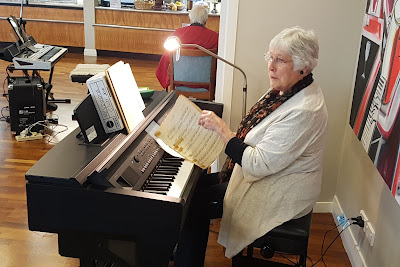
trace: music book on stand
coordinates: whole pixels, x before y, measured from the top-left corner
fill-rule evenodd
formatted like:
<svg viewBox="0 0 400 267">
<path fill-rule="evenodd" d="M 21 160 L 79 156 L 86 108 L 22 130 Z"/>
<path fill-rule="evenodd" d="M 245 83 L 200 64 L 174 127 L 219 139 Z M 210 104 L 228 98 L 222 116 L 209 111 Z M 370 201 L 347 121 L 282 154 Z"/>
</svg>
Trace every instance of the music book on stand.
<svg viewBox="0 0 400 267">
<path fill-rule="evenodd" d="M 201 168 L 205 169 L 210 166 L 224 149 L 224 143 L 217 133 L 201 126 L 197 123 L 202 112 L 199 107 L 183 95 L 180 95 L 165 119 L 157 130 L 156 130 L 154 135 L 160 139 L 171 148 L 188 160 L 192 162 Z"/>
<path fill-rule="evenodd" d="M 128 134 L 145 118 L 142 112 L 145 108 L 145 106 L 138 87 L 129 64 L 122 61 L 119 61 L 106 70 L 106 75 L 110 88 L 110 90 L 114 98 L 117 107 L 121 115 L 122 120 Z"/>
</svg>

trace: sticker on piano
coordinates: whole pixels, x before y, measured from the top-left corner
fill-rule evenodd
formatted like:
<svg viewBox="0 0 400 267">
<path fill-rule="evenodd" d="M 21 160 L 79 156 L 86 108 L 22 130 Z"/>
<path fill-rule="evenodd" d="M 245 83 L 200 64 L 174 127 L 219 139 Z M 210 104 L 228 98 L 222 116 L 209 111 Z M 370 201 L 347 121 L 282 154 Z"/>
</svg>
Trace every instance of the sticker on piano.
<svg viewBox="0 0 400 267">
<path fill-rule="evenodd" d="M 96 138 L 97 137 L 97 133 L 93 124 L 92 126 L 88 128 L 85 132 L 87 136 L 89 142 L 90 142 Z"/>
</svg>

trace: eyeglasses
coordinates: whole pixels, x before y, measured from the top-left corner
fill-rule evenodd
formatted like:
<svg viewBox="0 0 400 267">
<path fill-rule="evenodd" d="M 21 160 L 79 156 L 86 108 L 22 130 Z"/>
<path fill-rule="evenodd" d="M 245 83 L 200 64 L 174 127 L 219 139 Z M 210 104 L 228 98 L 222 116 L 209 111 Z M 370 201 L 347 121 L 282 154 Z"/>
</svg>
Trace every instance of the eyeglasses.
<svg viewBox="0 0 400 267">
<path fill-rule="evenodd" d="M 291 62 L 294 60 L 287 60 L 287 61 L 280 57 L 272 57 L 269 52 L 264 54 L 264 57 L 267 62 L 273 62 L 278 66 L 283 66 L 283 65 Z"/>
</svg>

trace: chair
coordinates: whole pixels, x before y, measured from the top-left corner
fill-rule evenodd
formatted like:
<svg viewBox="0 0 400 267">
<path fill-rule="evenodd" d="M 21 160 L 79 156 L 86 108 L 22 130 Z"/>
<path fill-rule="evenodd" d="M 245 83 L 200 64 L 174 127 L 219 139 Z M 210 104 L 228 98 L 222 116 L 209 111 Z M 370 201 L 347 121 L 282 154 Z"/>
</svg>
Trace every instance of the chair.
<svg viewBox="0 0 400 267">
<path fill-rule="evenodd" d="M 211 101 L 215 99 L 215 83 L 217 59 L 198 49 L 186 49 L 180 48 L 180 57 L 178 61 L 176 61 L 176 52 L 170 54 L 170 64 L 169 69 L 170 81 L 170 85 L 168 89 L 168 92 L 175 90 L 176 94 L 180 94 L 198 99 Z M 210 51 L 217 54 L 217 49 L 211 49 Z"/>
<path fill-rule="evenodd" d="M 75 68 L 75 69 L 70 72 L 70 77 L 72 82 L 85 83 L 90 78 L 98 73 L 106 71 L 110 66 L 109 64 L 78 64 Z"/>
<path fill-rule="evenodd" d="M 247 255 L 243 256 L 243 251 L 232 258 L 232 267 L 247 266 L 245 267 L 258 266 L 294 266 L 286 264 L 279 263 L 263 259 L 253 258 L 253 248 L 259 248 L 262 256 L 269 259 L 273 257 L 275 251 L 284 254 L 299 255 L 300 257 L 298 262 L 295 266 L 300 267 L 305 267 L 306 265 L 308 248 L 308 243 L 311 225 L 312 215 L 312 210 L 310 213 L 300 218 L 291 220 L 273 229 L 269 232 L 256 240 L 247 247 Z"/>
</svg>

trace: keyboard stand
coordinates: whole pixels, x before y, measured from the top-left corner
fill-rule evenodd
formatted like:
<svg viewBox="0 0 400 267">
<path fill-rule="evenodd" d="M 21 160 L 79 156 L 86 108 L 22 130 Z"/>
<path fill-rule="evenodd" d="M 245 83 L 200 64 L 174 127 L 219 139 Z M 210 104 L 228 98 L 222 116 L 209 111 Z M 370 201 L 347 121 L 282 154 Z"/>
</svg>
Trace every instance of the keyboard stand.
<svg viewBox="0 0 400 267">
<path fill-rule="evenodd" d="M 45 107 L 49 110 L 53 110 L 54 112 L 57 108 L 57 105 L 54 103 L 71 103 L 71 99 L 56 99 L 53 97 L 53 93 L 51 91 L 52 87 L 53 87 L 51 83 L 54 70 L 53 66 L 50 71 L 49 81 L 48 82 L 44 84 L 44 88 L 46 91 L 46 98 L 45 96 L 47 106 Z M 32 70 L 32 74 L 30 75 L 27 70 L 22 70 L 25 76 L 29 77 L 31 76 L 35 76 L 40 77 L 38 70 Z M 15 70 L 16 70 L 13 65 L 7 67 L 7 70 L 11 73 Z"/>
<path fill-rule="evenodd" d="M 51 91 L 52 87 L 53 87 L 51 83 L 52 81 L 54 66 L 53 66 L 50 71 L 49 80 L 45 85 L 46 94 L 47 108 L 53 110 L 57 109 L 57 105 L 54 103 L 71 103 L 71 99 L 55 99 L 52 92 Z M 55 109 L 53 109 L 54 107 L 55 105 Z"/>
</svg>

